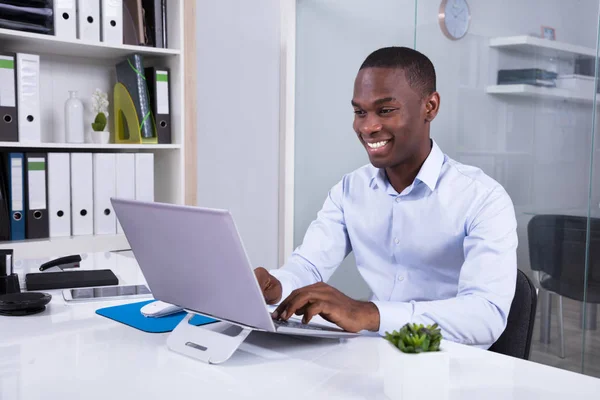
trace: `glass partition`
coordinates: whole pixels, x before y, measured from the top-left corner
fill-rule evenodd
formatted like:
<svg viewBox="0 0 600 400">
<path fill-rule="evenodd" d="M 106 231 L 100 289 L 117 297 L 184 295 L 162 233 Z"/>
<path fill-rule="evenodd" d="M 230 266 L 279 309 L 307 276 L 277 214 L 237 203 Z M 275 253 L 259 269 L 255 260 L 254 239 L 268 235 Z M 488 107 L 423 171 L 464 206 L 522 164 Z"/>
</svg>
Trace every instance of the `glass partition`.
<svg viewBox="0 0 600 400">
<path fill-rule="evenodd" d="M 600 188 L 593 184 L 597 162 L 593 161 L 600 143 L 594 141 L 597 82 L 595 77 L 598 29 L 598 0 L 563 1 L 559 0 L 505 0 L 501 2 L 474 0 L 418 0 L 415 48 L 427 55 L 436 66 L 438 89 L 441 94 L 441 111 L 432 126 L 432 136 L 449 156 L 463 163 L 478 166 L 503 185 L 513 200 L 518 221 L 518 267 L 530 277 L 540 290 L 530 360 L 600 377 L 600 336 L 596 320 L 596 303 L 600 301 L 599 271 L 592 276 L 588 274 L 600 260 L 600 219 Z"/>
<path fill-rule="evenodd" d="M 501 1 L 467 0 L 297 0 L 295 176 L 294 245 L 300 244 L 307 227 L 321 207 L 329 189 L 345 174 L 369 162 L 352 129 L 352 111 L 350 103 L 355 75 L 364 58 L 375 49 L 391 45 L 414 47 L 429 57 L 435 65 L 441 101 L 440 112 L 432 125 L 432 136 L 446 154 L 460 162 L 479 167 L 503 185 L 513 200 L 518 220 L 518 267 L 530 277 L 539 293 L 530 360 L 600 377 L 600 325 L 597 321 L 597 304 L 600 300 L 600 219 L 600 185 L 595 183 L 599 177 L 600 140 L 596 137 L 597 52 L 599 0 L 505 0 Z M 330 281 L 352 297 L 367 298 L 369 292 L 349 257 Z"/>
</svg>

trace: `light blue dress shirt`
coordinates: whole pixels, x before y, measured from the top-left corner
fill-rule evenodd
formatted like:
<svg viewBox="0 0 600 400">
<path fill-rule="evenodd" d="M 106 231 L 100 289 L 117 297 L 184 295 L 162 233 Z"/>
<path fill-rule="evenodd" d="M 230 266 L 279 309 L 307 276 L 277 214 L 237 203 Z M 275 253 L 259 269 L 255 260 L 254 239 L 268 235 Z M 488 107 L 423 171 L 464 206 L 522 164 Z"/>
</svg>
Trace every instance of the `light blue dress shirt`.
<svg viewBox="0 0 600 400">
<path fill-rule="evenodd" d="M 309 227 L 302 242 L 282 268 L 269 271 L 282 282 L 284 299 L 292 290 L 329 279 L 346 256 L 353 250 L 359 272 L 373 292 L 371 300 L 378 308 L 380 315 L 380 334 L 397 330 L 408 322 L 427 324 L 438 323 L 445 339 L 484 348 L 491 346 L 504 331 L 516 284 L 516 251 L 517 245 L 516 220 L 512 201 L 502 186 L 477 168 L 461 164 L 445 155 L 433 140 L 432 149 L 413 183 L 399 194 L 388 181 L 385 172 L 369 164 L 347 175 L 331 189 L 323 207 Z"/>
</svg>

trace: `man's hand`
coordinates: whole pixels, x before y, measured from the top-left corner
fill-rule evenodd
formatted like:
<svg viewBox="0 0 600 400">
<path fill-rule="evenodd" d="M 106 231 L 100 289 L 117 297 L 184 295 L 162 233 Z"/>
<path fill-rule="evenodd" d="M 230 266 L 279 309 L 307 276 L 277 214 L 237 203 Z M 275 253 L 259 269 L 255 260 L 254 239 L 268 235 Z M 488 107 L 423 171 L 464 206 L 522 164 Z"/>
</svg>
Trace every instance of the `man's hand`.
<svg viewBox="0 0 600 400">
<path fill-rule="evenodd" d="M 380 318 L 378 309 L 372 302 L 361 302 L 348 297 L 336 289 L 324 283 L 317 283 L 293 291 L 277 308 L 273 314 L 273 318 L 287 320 L 294 314 L 303 316 L 302 322 L 307 323 L 317 314 L 347 331 L 356 332 L 363 330 L 375 331 L 379 330 Z"/>
<path fill-rule="evenodd" d="M 281 299 L 282 295 L 282 286 L 279 280 L 273 276 L 264 268 L 259 267 L 254 270 L 257 280 L 262 291 L 267 304 L 275 304 Z"/>
</svg>

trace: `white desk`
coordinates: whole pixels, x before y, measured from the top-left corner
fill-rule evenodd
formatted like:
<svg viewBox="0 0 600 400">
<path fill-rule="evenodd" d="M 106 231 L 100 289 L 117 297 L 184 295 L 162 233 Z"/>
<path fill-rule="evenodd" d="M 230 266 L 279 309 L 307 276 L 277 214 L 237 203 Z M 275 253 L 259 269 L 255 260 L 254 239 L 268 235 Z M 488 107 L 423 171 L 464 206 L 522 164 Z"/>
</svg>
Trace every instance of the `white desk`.
<svg viewBox="0 0 600 400">
<path fill-rule="evenodd" d="M 208 365 L 169 351 L 165 345 L 167 334 L 151 334 L 142 332 L 97 315 L 94 310 L 117 302 L 65 304 L 59 291 L 50 291 L 54 296 L 45 313 L 27 317 L 0 317 L 0 400 L 141 399 L 316 399 L 384 399 L 381 368 L 380 338 L 368 337 L 353 339 L 343 342 L 315 339 L 302 339 L 271 334 L 253 333 L 230 360 L 220 365 Z M 450 353 L 450 399 L 545 399 L 598 399 L 600 395 L 600 380 L 542 365 L 450 343 L 445 344 Z M 123 284 L 145 283 L 134 259 L 121 254 L 91 254 L 82 264 L 82 268 L 112 268 Z M 17 269 L 23 279 L 25 270 L 39 266 L 38 262 L 21 264 Z"/>
</svg>

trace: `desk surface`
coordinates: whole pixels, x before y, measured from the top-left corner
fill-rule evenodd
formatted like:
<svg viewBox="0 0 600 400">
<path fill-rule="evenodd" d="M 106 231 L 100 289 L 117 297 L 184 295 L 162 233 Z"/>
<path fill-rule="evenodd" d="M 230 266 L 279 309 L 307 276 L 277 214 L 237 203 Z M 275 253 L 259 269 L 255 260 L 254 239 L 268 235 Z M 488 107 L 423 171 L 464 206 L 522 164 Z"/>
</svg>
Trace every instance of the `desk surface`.
<svg viewBox="0 0 600 400">
<path fill-rule="evenodd" d="M 171 352 L 166 346 L 167 334 L 153 334 L 145 333 L 96 315 L 96 309 L 125 301 L 95 303 L 65 304 L 60 291 L 50 291 L 54 297 L 44 313 L 28 317 L 0 317 L 0 399 L 20 400 L 41 399 L 183 399 L 188 398 L 219 399 L 321 398 L 334 399 L 385 399 L 381 364 L 381 337 L 363 337 L 340 342 L 334 340 L 308 339 L 254 332 L 228 362 L 220 365 L 208 365 Z M 598 399 L 600 395 L 600 380 L 582 375 L 451 343 L 444 343 L 450 354 L 450 399 L 566 399 Z M 112 268 L 123 284 L 145 283 L 135 260 L 129 254 L 89 254 L 82 264 L 82 268 Z M 31 263 L 22 262 L 16 267 L 21 276 L 39 266 L 39 260 Z"/>
</svg>

